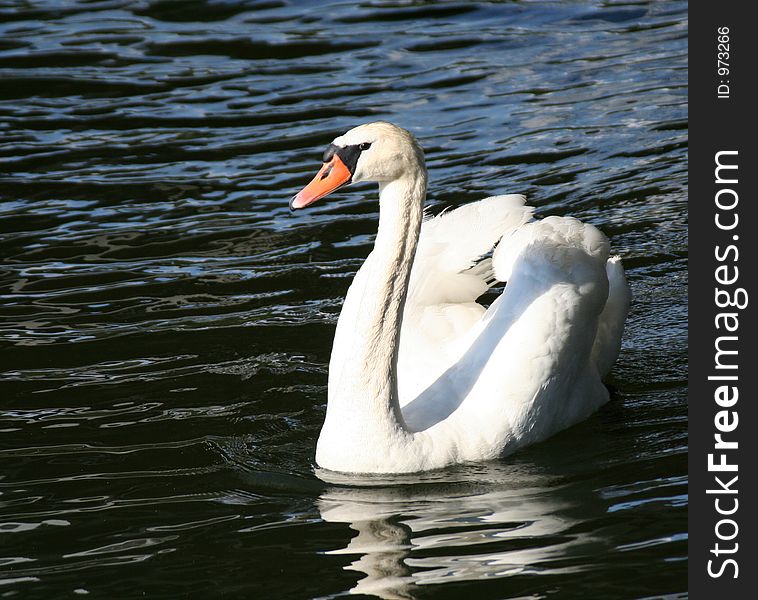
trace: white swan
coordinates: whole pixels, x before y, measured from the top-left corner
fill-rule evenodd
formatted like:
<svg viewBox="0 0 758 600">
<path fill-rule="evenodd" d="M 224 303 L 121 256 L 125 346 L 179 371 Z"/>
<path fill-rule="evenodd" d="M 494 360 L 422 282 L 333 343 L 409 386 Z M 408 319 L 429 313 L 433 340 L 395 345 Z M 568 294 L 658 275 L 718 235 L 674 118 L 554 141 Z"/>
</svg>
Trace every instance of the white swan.
<svg viewBox="0 0 758 600">
<path fill-rule="evenodd" d="M 618 356 L 630 295 L 619 258 L 609 258 L 609 242 L 597 228 L 566 216 L 532 220 L 532 208 L 524 205 L 524 196 L 493 196 L 425 221 L 423 215 L 427 178 L 422 148 L 408 131 L 384 121 L 359 126 L 334 140 L 324 155 L 324 165 L 316 176 L 290 203 L 292 210 L 302 208 L 349 182 L 378 181 L 380 214 L 375 246 L 350 285 L 337 326 L 329 370 L 327 415 L 317 444 L 316 463 L 326 470 L 354 473 L 394 473 L 430 470 L 461 462 L 495 458 L 547 437 L 582 420 L 609 399 L 601 380 Z M 486 309 L 475 301 L 495 280 L 507 282 L 504 292 Z M 495 246 L 492 258 L 481 258 Z"/>
</svg>

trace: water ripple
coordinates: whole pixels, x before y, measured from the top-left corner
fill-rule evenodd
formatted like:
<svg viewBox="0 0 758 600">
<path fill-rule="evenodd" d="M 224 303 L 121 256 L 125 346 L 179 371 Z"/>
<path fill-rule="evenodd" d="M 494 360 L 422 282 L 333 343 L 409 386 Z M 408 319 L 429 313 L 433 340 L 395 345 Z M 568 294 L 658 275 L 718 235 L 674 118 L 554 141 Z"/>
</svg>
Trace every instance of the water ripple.
<svg viewBox="0 0 758 600">
<path fill-rule="evenodd" d="M 150 597 L 337 597 L 349 591 L 387 598 L 414 598 L 436 593 L 488 597 L 676 597 L 686 590 L 686 512 L 687 26 L 685 1 L 550 3 L 365 1 L 193 0 L 38 1 L 0 6 L 0 337 L 2 344 L 0 446 L 0 586 L 26 597 L 123 596 L 124 590 Z M 317 169 L 323 146 L 357 122 L 389 119 L 412 129 L 425 148 L 430 178 L 429 203 L 432 213 L 495 193 L 526 193 L 540 214 L 574 215 L 602 227 L 624 260 L 635 297 L 620 360 L 612 374 L 613 401 L 588 421 L 510 459 L 403 478 L 363 478 L 313 472 L 314 444 L 325 411 L 327 370 L 334 327 L 346 289 L 374 240 L 377 212 L 374 188 L 361 186 L 300 216 L 290 216 L 286 201 Z"/>
</svg>

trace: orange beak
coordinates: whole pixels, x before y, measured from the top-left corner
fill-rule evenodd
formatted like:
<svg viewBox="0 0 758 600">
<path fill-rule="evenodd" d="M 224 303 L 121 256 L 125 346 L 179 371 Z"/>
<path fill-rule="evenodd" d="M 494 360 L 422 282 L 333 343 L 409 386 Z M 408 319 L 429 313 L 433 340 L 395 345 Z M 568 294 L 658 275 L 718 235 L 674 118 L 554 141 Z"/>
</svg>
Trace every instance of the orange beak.
<svg viewBox="0 0 758 600">
<path fill-rule="evenodd" d="M 294 210 L 303 208 L 334 191 L 351 180 L 352 174 L 348 168 L 340 158 L 335 154 L 332 159 L 325 163 L 310 183 L 291 199 L 290 204 L 290 209 Z"/>
</svg>

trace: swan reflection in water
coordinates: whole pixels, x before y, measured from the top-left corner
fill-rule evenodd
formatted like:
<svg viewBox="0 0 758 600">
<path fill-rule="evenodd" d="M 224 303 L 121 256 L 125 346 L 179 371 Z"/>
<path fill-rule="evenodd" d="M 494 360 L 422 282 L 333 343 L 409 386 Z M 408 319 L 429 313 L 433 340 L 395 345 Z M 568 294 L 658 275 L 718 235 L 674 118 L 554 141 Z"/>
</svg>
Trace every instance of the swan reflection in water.
<svg viewBox="0 0 758 600">
<path fill-rule="evenodd" d="M 495 462 L 410 476 L 364 477 L 341 475 L 321 470 L 317 474 L 321 479 L 336 485 L 325 490 L 317 501 L 321 517 L 328 522 L 346 523 L 357 532 L 345 548 L 330 550 L 327 554 L 356 556 L 346 569 L 365 574 L 349 592 L 391 599 L 414 599 L 417 586 L 528 575 L 576 573 L 593 562 L 585 558 L 605 550 L 602 540 L 581 530 L 581 522 L 605 510 L 592 491 L 580 485 L 580 491 L 555 474 L 538 473 L 532 465 L 511 465 Z"/>
</svg>

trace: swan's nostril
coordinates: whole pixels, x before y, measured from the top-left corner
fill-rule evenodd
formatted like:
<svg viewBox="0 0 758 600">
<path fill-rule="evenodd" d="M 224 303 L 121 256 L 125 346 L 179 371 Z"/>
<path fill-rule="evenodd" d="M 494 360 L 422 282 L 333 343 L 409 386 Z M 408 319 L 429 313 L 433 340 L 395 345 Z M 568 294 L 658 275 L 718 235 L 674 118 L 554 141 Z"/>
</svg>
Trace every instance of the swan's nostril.
<svg viewBox="0 0 758 600">
<path fill-rule="evenodd" d="M 321 180 L 323 180 L 328 177 L 331 172 L 333 168 L 333 165 L 330 165 L 323 173 L 320 179 Z"/>
</svg>

